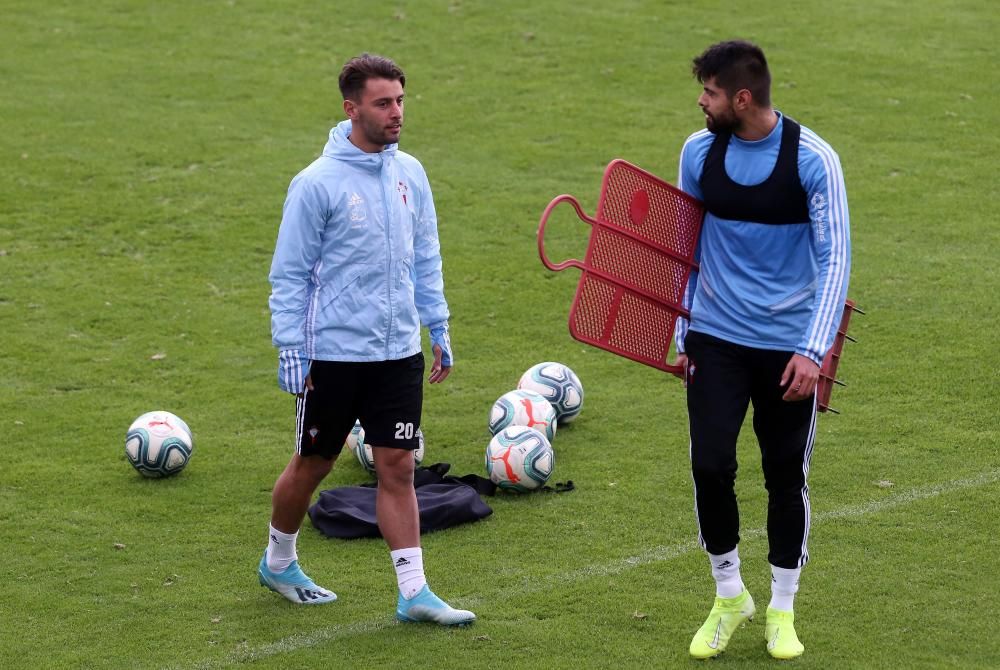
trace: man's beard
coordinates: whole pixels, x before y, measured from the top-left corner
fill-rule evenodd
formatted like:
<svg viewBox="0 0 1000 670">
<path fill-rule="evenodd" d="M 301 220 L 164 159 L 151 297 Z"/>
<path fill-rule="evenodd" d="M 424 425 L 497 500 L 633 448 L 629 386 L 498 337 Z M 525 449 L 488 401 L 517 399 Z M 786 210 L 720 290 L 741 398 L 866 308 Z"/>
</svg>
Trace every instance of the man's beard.
<svg viewBox="0 0 1000 670">
<path fill-rule="evenodd" d="M 711 116 L 706 113 L 706 129 L 715 134 L 726 133 L 732 134 L 736 132 L 740 129 L 741 125 L 735 115 L 728 115 L 724 117 L 715 116 Z"/>
<path fill-rule="evenodd" d="M 399 142 L 399 135 L 393 136 L 382 126 L 373 125 L 363 120 L 362 120 L 360 129 L 369 143 L 383 146 Z M 401 131 L 402 123 L 400 123 L 400 133 Z"/>
</svg>

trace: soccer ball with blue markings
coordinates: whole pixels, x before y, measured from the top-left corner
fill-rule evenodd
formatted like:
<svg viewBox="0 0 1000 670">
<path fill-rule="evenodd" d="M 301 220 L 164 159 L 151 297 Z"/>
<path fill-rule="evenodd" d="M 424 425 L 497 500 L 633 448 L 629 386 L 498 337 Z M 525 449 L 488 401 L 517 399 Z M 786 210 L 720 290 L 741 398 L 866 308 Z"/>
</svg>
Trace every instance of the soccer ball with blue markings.
<svg viewBox="0 0 1000 670">
<path fill-rule="evenodd" d="M 503 429 L 493 437 L 486 448 L 485 465 L 489 479 L 503 489 L 521 492 L 528 492 L 544 486 L 549 479 L 555 466 L 555 454 L 549 442 L 543 433 L 533 428 L 513 425 Z"/>
<path fill-rule="evenodd" d="M 517 387 L 537 392 L 548 400 L 554 408 L 558 423 L 563 424 L 573 421 L 583 409 L 584 389 L 577 375 L 566 365 L 556 362 L 543 362 L 530 367 L 521 377 Z"/>
<path fill-rule="evenodd" d="M 152 478 L 160 478 L 175 475 L 185 468 L 192 454 L 194 442 L 191 430 L 185 422 L 174 414 L 164 411 L 153 411 L 141 415 L 132 423 L 127 432 L 125 443 L 125 451 L 128 462 L 142 475 Z"/>
<path fill-rule="evenodd" d="M 371 445 L 365 442 L 365 433 L 360 421 L 356 421 L 355 425 L 346 440 L 345 445 L 365 470 L 371 473 L 375 473 L 375 460 Z M 423 460 L 425 452 L 425 445 L 423 432 L 418 427 L 416 435 L 420 444 L 414 452 L 415 465 L 419 466 Z"/>
<path fill-rule="evenodd" d="M 361 425 L 360 421 L 356 420 L 355 424 L 346 439 L 345 446 L 351 454 L 357 458 L 357 453 L 359 446 L 364 444 L 364 430 Z"/>
<path fill-rule="evenodd" d="M 534 428 L 545 434 L 546 438 L 551 442 L 556 434 L 557 423 L 555 410 L 545 397 L 534 391 L 523 389 L 518 389 L 506 393 L 496 400 L 491 409 L 488 426 L 491 434 L 495 435 L 503 429 L 512 425 L 520 425 Z"/>
</svg>

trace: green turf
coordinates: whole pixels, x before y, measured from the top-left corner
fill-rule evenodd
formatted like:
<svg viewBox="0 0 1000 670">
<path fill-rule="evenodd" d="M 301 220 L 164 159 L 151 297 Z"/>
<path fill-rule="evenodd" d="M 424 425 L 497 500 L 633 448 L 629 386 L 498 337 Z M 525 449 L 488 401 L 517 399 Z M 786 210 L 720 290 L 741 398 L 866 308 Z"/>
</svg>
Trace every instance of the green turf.
<svg viewBox="0 0 1000 670">
<path fill-rule="evenodd" d="M 534 233 L 543 206 L 558 193 L 573 193 L 593 212 L 604 165 L 619 156 L 674 181 L 679 147 L 702 122 L 689 60 L 712 41 L 738 36 L 759 41 L 772 63 L 775 105 L 825 137 L 840 152 L 850 198 L 854 265 L 850 293 L 868 313 L 855 319 L 834 404 L 842 416 L 822 416 L 810 480 L 815 521 L 795 614 L 806 652 L 795 667 L 1000 667 L 996 503 L 1000 486 L 997 224 L 998 97 L 994 69 L 1000 14 L 989 0 L 762 3 L 607 1 L 324 3 L 99 1 L 80 3 L 5 1 L 0 24 L 0 482 L 0 666 L 29 668 L 175 667 L 658 668 L 688 665 L 687 645 L 712 600 L 708 563 L 696 545 L 682 388 L 673 378 L 572 341 L 565 323 L 578 272 L 548 273 L 538 261 Z M 454 631 L 393 623 L 395 581 L 381 541 L 334 542 L 305 527 L 299 549 L 307 571 L 341 599 L 320 609 L 296 608 L 257 586 L 254 570 L 263 548 L 273 482 L 291 452 L 292 401 L 277 389 L 269 330 L 267 273 L 287 181 L 321 150 L 329 127 L 342 117 L 335 79 L 343 61 L 364 49 L 391 55 L 408 73 L 405 149 L 423 161 L 435 189 L 457 366 L 447 383 L 427 390 L 424 423 L 428 461 L 452 462 L 455 474 L 481 473 L 488 407 L 536 361 L 559 360 L 575 368 L 588 392 L 582 416 L 556 435 L 557 479 L 576 482 L 574 493 L 492 498 L 493 518 L 423 538 L 428 575 L 439 594 L 479 614 L 475 627 Z M 134 417 L 153 408 L 174 411 L 190 424 L 198 442 L 188 470 L 172 480 L 144 481 L 124 461 L 123 434 Z M 756 448 L 748 431 L 740 447 L 744 577 L 763 608 L 768 596 L 763 492 Z M 760 618 L 735 637 L 719 667 L 770 667 Z M 566 211 L 552 219 L 549 242 L 555 260 L 581 254 L 588 230 Z M 330 487 L 363 481 L 361 467 L 344 460 L 326 482 Z"/>
</svg>

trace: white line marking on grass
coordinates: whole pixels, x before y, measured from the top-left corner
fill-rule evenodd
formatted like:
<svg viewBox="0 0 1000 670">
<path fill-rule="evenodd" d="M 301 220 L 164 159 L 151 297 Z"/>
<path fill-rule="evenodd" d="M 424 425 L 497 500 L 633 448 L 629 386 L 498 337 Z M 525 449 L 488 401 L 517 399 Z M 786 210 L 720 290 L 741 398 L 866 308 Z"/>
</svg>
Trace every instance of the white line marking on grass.
<svg viewBox="0 0 1000 670">
<path fill-rule="evenodd" d="M 943 483 L 930 485 L 910 490 L 884 500 L 843 507 L 839 509 L 815 515 L 820 520 L 824 521 L 836 519 L 865 516 L 887 509 L 934 497 L 951 492 L 993 483 L 1000 481 L 1000 469 L 988 470 L 975 476 Z"/>
<path fill-rule="evenodd" d="M 316 646 L 329 641 L 382 630 L 397 624 L 387 616 L 378 619 L 321 628 L 309 633 L 293 635 L 274 642 L 255 647 L 237 648 L 223 659 L 203 661 L 189 666 L 200 670 L 248 663 Z M 916 488 L 882 499 L 813 514 L 813 524 L 872 515 L 894 508 L 957 491 L 994 483 L 1000 480 L 1000 468 L 970 477 Z M 670 560 L 701 549 L 694 540 L 677 544 L 653 547 L 637 555 L 611 562 L 594 564 L 536 581 L 517 590 L 517 595 L 548 589 L 555 585 L 580 581 L 585 579 L 619 574 L 638 567 Z M 483 602 L 504 600 L 510 595 L 494 594 L 488 598 L 470 597 L 455 600 L 454 604 L 464 608 Z M 756 528 L 740 532 L 743 537 L 766 536 L 766 528 Z"/>
<path fill-rule="evenodd" d="M 820 512 L 812 514 L 812 524 L 824 523 L 832 520 L 861 517 L 875 514 L 885 510 L 956 491 L 975 487 L 1000 481 L 1000 469 L 984 472 L 972 477 L 917 488 L 883 499 L 855 505 L 851 505 L 826 512 Z M 545 588 L 548 584 L 582 579 L 587 577 L 615 575 L 633 568 L 657 562 L 669 560 L 700 548 L 697 542 L 695 540 L 674 545 L 656 547 L 646 550 L 642 554 L 613 562 L 591 565 L 550 579 L 541 588 Z M 741 538 L 766 536 L 766 528 L 759 528 L 740 530 Z"/>
<path fill-rule="evenodd" d="M 356 635 L 380 631 L 395 624 L 394 619 L 391 623 L 388 618 L 376 621 L 362 621 L 344 625 L 336 625 L 316 630 L 312 632 L 293 635 L 274 642 L 252 648 L 246 647 L 236 649 L 223 659 L 203 661 L 187 667 L 198 669 L 206 669 L 239 664 L 251 663 L 285 653 L 292 653 L 303 649 L 310 648 L 331 640 L 348 638 Z"/>
</svg>

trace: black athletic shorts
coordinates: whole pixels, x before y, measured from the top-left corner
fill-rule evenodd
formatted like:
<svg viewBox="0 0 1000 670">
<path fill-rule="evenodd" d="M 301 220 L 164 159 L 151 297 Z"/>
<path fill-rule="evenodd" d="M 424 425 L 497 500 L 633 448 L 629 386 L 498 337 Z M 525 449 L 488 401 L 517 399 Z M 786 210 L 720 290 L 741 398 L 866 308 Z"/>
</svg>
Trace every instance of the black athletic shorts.
<svg viewBox="0 0 1000 670">
<path fill-rule="evenodd" d="M 338 455 L 356 420 L 360 420 L 365 433 L 365 443 L 374 446 L 416 450 L 419 445 L 417 434 L 421 419 L 424 365 L 424 354 L 418 353 L 404 359 L 374 362 L 337 362 L 312 360 L 309 374 L 314 388 L 298 396 L 296 406 L 296 435 L 297 453 L 303 456 L 318 455 L 330 459 Z"/>
</svg>

